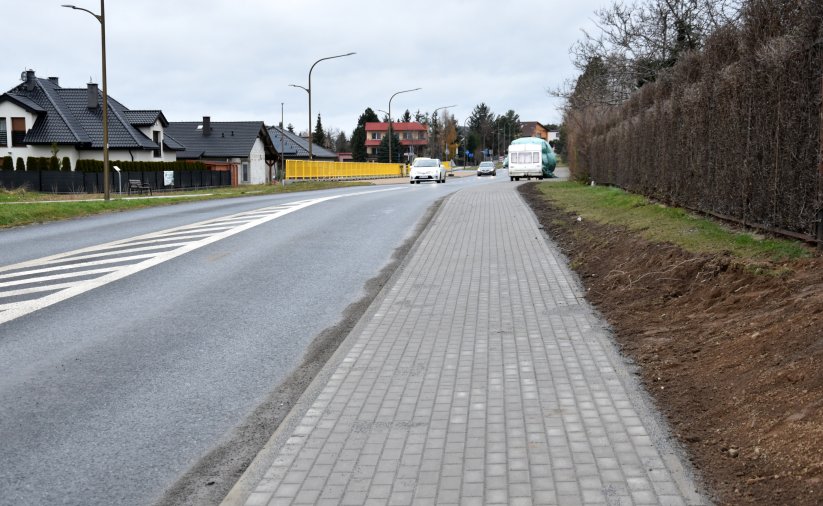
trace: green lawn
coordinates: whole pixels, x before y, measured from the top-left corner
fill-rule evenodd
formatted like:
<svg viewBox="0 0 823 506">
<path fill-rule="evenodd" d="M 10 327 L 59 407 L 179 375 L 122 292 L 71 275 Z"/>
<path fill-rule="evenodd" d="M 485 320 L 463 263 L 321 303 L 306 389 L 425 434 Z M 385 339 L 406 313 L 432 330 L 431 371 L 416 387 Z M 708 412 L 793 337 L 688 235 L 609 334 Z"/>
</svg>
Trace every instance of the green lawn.
<svg viewBox="0 0 823 506">
<path fill-rule="evenodd" d="M 539 183 L 541 192 L 559 207 L 580 216 L 584 220 L 591 220 L 601 223 L 622 226 L 637 232 L 650 241 L 672 243 L 694 253 L 717 253 L 727 251 L 738 257 L 778 261 L 810 256 L 813 251 L 808 247 L 795 241 L 762 237 L 756 234 L 738 231 L 712 220 L 692 214 L 682 209 L 670 207 L 652 202 L 644 197 L 611 187 L 601 186 L 594 187 L 572 182 Z"/>
<path fill-rule="evenodd" d="M 35 223 L 40 223 L 96 214 L 148 207 L 170 205 L 197 200 L 224 198 L 318 190 L 354 186 L 366 186 L 369 182 L 342 182 L 311 181 L 290 183 L 284 186 L 278 185 L 260 185 L 189 191 L 154 193 L 165 198 L 143 198 L 131 199 L 126 195 L 112 194 L 110 202 L 100 200 L 86 201 L 79 200 L 102 199 L 102 194 L 86 194 L 56 195 L 18 190 L 8 191 L 0 189 L 0 228 L 5 228 Z"/>
</svg>

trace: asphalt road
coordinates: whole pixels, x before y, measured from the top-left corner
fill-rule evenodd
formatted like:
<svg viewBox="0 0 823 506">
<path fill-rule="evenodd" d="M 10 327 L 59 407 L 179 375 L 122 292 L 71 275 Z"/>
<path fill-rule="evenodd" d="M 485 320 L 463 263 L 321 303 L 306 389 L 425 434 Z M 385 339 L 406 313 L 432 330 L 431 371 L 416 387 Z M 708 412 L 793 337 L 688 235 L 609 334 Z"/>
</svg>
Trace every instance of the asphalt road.
<svg viewBox="0 0 823 506">
<path fill-rule="evenodd" d="M 450 178 L 447 184 L 397 185 L 191 203 L 0 231 L 0 275 L 20 283 L 13 297 L 0 298 L 0 310 L 6 309 L 7 322 L 0 317 L 0 505 L 81 504 L 153 504 L 219 445 L 230 448 L 235 432 L 293 371 L 314 339 L 340 323 L 346 308 L 373 295 L 378 287 L 367 288 L 367 281 L 381 274 L 398 248 L 413 238 L 429 208 L 450 193 L 494 178 Z M 110 258 L 112 252 L 96 253 L 96 245 L 253 211 L 255 221 L 246 227 L 190 240 L 184 250 L 155 256 L 147 269 L 114 263 L 112 278 L 100 277 L 97 284 L 82 281 L 66 300 L 59 297 L 40 308 L 30 305 L 42 297 L 38 283 L 26 284 L 26 271 L 61 269 L 66 260 L 31 261 L 87 247 L 93 260 Z M 10 310 L 28 305 L 35 308 L 16 317 Z M 36 268 L 8 269 L 19 262 L 31 262 Z"/>
</svg>

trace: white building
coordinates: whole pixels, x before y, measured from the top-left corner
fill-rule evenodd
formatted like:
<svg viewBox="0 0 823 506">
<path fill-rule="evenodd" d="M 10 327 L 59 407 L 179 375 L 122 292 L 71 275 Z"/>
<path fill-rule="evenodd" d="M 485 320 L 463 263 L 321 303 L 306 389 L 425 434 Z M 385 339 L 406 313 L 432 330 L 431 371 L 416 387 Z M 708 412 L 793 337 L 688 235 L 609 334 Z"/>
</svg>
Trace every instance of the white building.
<svg viewBox="0 0 823 506">
<path fill-rule="evenodd" d="M 80 159 L 103 160 L 102 94 L 97 85 L 90 82 L 86 88 L 60 88 L 57 77 L 37 78 L 33 70 L 23 73 L 23 82 L 0 97 L 0 157 L 9 156 L 16 162 L 17 158 L 38 157 L 51 157 L 56 146 L 58 160 L 68 156 L 73 169 Z M 165 133 L 168 122 L 160 110 L 130 110 L 109 96 L 108 102 L 109 158 L 113 161 L 175 161 L 177 151 L 185 148 Z"/>
</svg>

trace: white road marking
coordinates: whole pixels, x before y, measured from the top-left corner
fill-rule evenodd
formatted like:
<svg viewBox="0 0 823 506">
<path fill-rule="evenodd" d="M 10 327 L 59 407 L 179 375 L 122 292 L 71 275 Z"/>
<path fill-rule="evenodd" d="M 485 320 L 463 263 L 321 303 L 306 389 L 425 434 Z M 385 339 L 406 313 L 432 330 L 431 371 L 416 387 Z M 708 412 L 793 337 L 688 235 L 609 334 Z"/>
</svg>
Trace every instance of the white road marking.
<svg viewBox="0 0 823 506">
<path fill-rule="evenodd" d="M 298 201 L 236 214 L 85 248 L 6 266 L 0 266 L 0 279 L 23 278 L 0 282 L 0 297 L 7 299 L 47 291 L 53 292 L 38 298 L 23 301 L 0 304 L 0 324 L 7 322 L 149 268 L 249 229 L 307 207 L 339 198 L 397 190 L 402 188 L 388 188 Z M 3 289 L 51 281 L 57 283 L 5 290 Z M 90 259 L 121 254 L 127 256 L 86 261 Z M 94 269 L 87 268 L 113 263 L 125 264 Z M 92 276 L 99 276 L 67 283 L 67 279 Z M 149 253 L 129 255 L 143 250 Z M 57 274 L 47 274 L 61 271 L 70 271 Z M 163 245 L 158 243 L 171 240 Z"/>
<path fill-rule="evenodd" d="M 62 280 L 87 276 L 97 274 L 103 274 L 114 271 L 119 267 L 116 266 L 110 266 L 112 267 L 97 269 L 75 271 L 68 273 L 47 276 L 43 276 L 36 278 L 0 283 L 0 288 L 5 288 L 24 285 L 39 282 Z M 0 295 L 2 295 L 6 292 L 0 291 Z"/>
</svg>

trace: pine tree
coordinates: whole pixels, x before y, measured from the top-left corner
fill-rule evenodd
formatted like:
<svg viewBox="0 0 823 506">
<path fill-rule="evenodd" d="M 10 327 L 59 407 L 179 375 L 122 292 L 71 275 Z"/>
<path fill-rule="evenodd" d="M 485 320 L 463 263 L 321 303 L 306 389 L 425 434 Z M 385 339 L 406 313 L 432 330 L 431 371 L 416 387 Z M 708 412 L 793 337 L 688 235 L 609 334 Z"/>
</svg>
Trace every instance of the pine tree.
<svg viewBox="0 0 823 506">
<path fill-rule="evenodd" d="M 339 153 L 340 152 L 346 152 L 350 151 L 349 142 L 344 132 L 340 132 L 337 137 L 335 144 L 335 151 Z"/>
<path fill-rule="evenodd" d="M 318 112 L 318 117 L 315 128 L 314 132 L 312 135 L 312 142 L 316 145 L 321 146 L 325 146 L 325 134 L 322 125 L 321 116 Z"/>
<path fill-rule="evenodd" d="M 379 120 L 376 114 L 371 108 L 367 108 L 359 118 L 357 127 L 355 128 L 351 137 L 351 148 L 353 161 L 360 162 L 365 162 L 367 158 L 367 153 L 365 143 L 366 139 L 365 124 L 369 122 L 378 122 Z"/>
<path fill-rule="evenodd" d="M 391 162 L 399 163 L 403 156 L 403 148 L 400 142 L 399 136 L 394 132 L 392 132 L 391 139 Z M 377 149 L 377 154 L 378 162 L 384 163 L 389 162 L 389 136 L 385 135 Z"/>
</svg>

